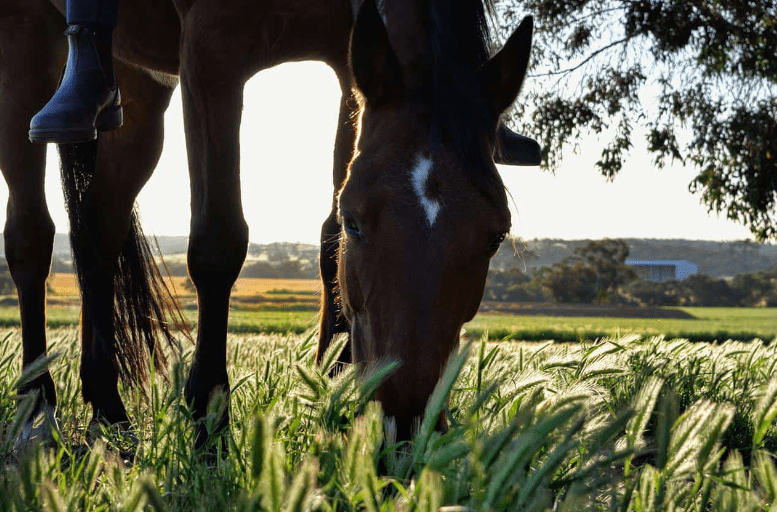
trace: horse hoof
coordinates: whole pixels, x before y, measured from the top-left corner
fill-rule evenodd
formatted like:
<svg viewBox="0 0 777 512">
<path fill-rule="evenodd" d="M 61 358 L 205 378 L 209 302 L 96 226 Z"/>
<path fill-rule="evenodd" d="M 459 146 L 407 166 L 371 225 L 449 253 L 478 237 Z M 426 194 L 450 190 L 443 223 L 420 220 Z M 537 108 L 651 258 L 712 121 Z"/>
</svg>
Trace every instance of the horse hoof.
<svg viewBox="0 0 777 512">
<path fill-rule="evenodd" d="M 18 453 L 32 446 L 52 446 L 56 443 L 55 438 L 62 439 L 62 435 L 57 421 L 55 415 L 55 409 L 48 405 L 43 405 L 40 410 L 25 421 L 21 431 L 14 440 L 13 451 Z"/>
<path fill-rule="evenodd" d="M 107 446 L 119 453 L 120 457 L 126 462 L 131 462 L 135 457 L 140 441 L 128 422 L 123 422 L 111 424 L 107 424 L 97 419 L 92 419 L 87 428 L 85 434 L 87 444 L 93 446 L 96 441 L 100 440 Z"/>
</svg>

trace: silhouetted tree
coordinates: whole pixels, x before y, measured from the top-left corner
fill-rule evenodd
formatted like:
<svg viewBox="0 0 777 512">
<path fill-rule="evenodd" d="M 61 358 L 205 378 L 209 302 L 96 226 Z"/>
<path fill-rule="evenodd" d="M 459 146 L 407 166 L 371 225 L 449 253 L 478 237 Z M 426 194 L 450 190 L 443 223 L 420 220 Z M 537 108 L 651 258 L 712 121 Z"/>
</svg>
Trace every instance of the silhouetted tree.
<svg viewBox="0 0 777 512">
<path fill-rule="evenodd" d="M 502 34 L 507 34 L 524 14 L 534 14 L 536 26 L 532 72 L 513 117 L 520 131 L 538 137 L 543 148 L 544 166 L 552 170 L 559 166 L 564 150 L 588 133 L 609 139 L 596 166 L 609 180 L 622 169 L 638 125 L 646 134 L 647 147 L 659 169 L 672 159 L 694 166 L 699 173 L 689 186 L 709 208 L 747 226 L 758 240 L 777 237 L 777 60 L 777 3 L 772 0 L 732 0 L 728 1 L 686 0 L 503 0 L 497 4 L 497 23 Z"/>
</svg>

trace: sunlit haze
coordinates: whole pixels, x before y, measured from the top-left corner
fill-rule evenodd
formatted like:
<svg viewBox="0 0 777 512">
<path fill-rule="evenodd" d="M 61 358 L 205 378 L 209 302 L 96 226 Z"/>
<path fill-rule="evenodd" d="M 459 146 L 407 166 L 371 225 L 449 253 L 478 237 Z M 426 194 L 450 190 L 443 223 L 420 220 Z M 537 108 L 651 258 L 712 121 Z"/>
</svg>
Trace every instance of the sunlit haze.
<svg viewBox="0 0 777 512">
<path fill-rule="evenodd" d="M 252 242 L 265 243 L 276 241 L 318 243 L 321 224 L 328 214 L 332 195 L 332 151 L 338 111 L 339 87 L 332 70 L 320 63 L 287 64 L 261 73 L 246 84 L 241 136 L 241 164 L 243 206 Z M 580 141 L 577 154 L 569 154 L 555 176 L 538 168 L 499 167 L 513 200 L 513 233 L 524 238 L 601 238 L 605 237 L 678 238 L 721 240 L 751 238 L 747 229 L 729 221 L 708 215 L 705 207 L 687 189 L 695 173 L 693 169 L 676 166 L 659 171 L 653 168 L 642 139 L 636 139 L 630 158 L 614 181 L 609 183 L 592 167 L 602 147 L 596 140 Z M 139 196 L 140 213 L 146 233 L 158 235 L 186 235 L 189 227 L 189 191 L 180 94 L 177 90 L 166 115 L 165 150 L 153 177 Z M 60 188 L 56 151 L 52 145 L 49 149 L 46 187 L 50 210 L 58 232 L 67 232 L 67 221 Z M 3 183 L 0 199 L 4 204 L 8 196 Z M 5 211 L 0 208 L 0 218 L 4 223 Z"/>
</svg>

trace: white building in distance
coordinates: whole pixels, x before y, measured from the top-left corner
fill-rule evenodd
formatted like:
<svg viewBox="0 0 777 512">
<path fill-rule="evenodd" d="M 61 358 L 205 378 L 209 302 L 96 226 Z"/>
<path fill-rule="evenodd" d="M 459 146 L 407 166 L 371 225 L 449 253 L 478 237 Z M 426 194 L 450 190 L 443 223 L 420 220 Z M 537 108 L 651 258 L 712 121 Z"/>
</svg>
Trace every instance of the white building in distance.
<svg viewBox="0 0 777 512">
<path fill-rule="evenodd" d="M 672 279 L 681 280 L 698 272 L 697 265 L 687 261 L 681 260 L 626 260 L 625 264 L 632 267 L 640 278 L 647 281 L 662 282 Z"/>
</svg>

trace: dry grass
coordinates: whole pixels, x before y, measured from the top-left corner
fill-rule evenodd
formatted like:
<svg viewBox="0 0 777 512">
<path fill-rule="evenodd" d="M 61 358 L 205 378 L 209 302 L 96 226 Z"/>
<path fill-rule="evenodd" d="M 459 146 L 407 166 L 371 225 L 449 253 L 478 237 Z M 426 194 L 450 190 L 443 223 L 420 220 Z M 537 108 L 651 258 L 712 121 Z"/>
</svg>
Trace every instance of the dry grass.
<svg viewBox="0 0 777 512">
<path fill-rule="evenodd" d="M 48 282 L 54 294 L 60 296 L 79 296 L 79 291 L 75 274 L 65 273 L 53 273 L 48 277 Z"/>
<path fill-rule="evenodd" d="M 264 278 L 242 278 L 237 281 L 233 296 L 254 296 L 264 294 L 271 291 L 287 290 L 291 293 L 303 293 L 318 292 L 320 288 L 320 281 L 313 279 L 286 279 Z M 55 295 L 62 296 L 75 296 L 79 294 L 75 274 L 55 273 L 49 278 L 49 282 Z M 169 283 L 173 285 L 176 294 L 182 296 L 193 295 L 193 293 L 186 290 L 183 286 L 188 277 L 176 276 L 167 278 Z"/>
<path fill-rule="evenodd" d="M 266 293 L 272 291 L 277 291 L 286 290 L 292 293 L 299 293 L 303 292 L 307 293 L 320 291 L 321 285 L 319 279 L 286 279 L 264 278 L 239 278 L 236 284 L 236 289 L 233 295 L 244 296 L 252 296 Z"/>
</svg>

